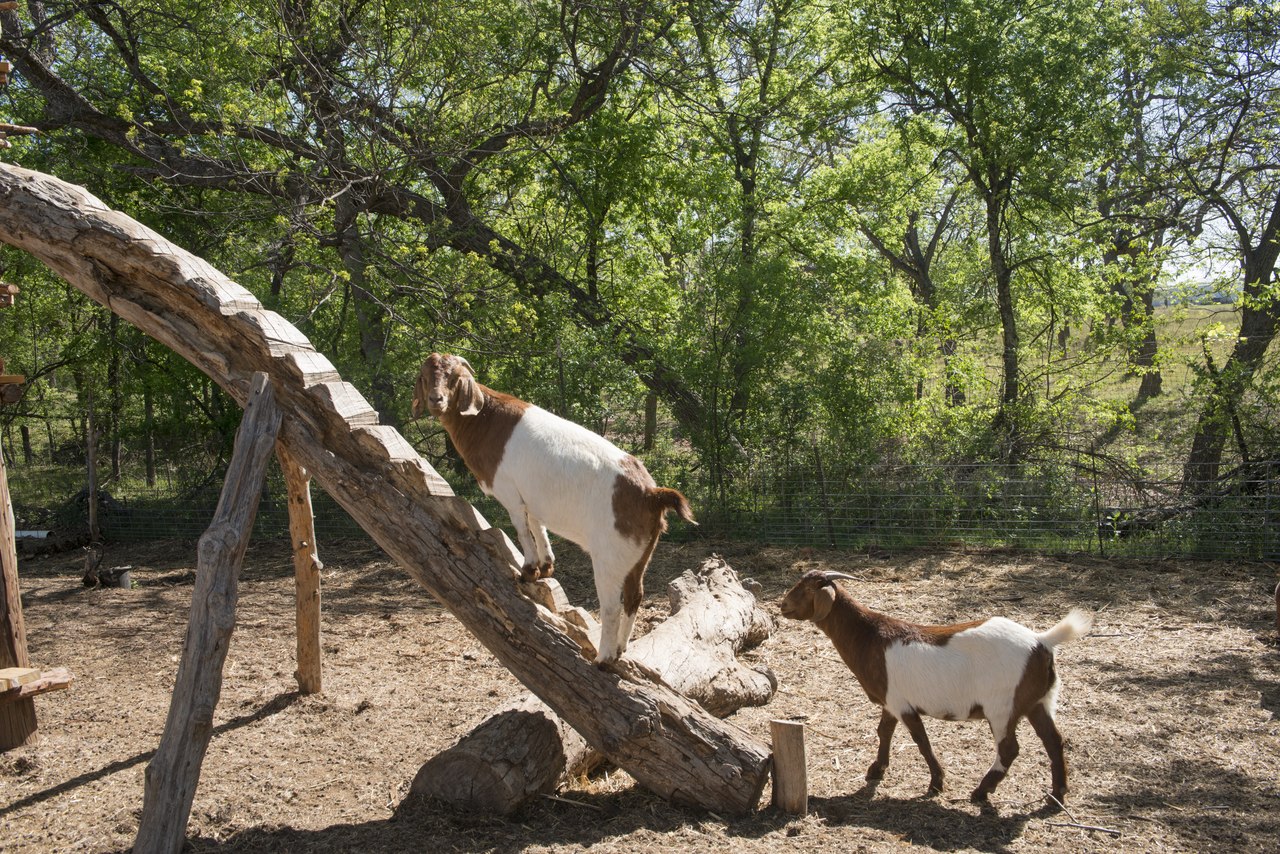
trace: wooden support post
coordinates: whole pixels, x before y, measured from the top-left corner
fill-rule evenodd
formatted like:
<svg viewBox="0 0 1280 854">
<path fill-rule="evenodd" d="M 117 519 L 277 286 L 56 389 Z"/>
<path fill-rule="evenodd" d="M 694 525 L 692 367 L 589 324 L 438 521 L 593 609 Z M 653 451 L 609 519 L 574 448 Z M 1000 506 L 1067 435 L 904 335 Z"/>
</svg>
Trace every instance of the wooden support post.
<svg viewBox="0 0 1280 854">
<path fill-rule="evenodd" d="M 0 668 L 18 667 L 25 668 L 30 666 L 18 580 L 15 532 L 15 524 L 2 448 L 0 448 Z M 31 696 L 26 696 L 0 706 L 0 752 L 31 743 L 36 739 L 37 728 L 34 702 Z"/>
<path fill-rule="evenodd" d="M 804 736 L 804 725 L 800 721 L 775 719 L 769 722 L 773 746 L 773 804 L 786 813 L 804 816 L 808 811 L 807 764 Z"/>
<path fill-rule="evenodd" d="M 176 852 L 181 851 L 202 763 L 211 736 L 214 712 L 220 693 L 223 667 L 234 627 L 238 577 L 256 514 L 269 459 L 282 419 L 265 372 L 255 373 L 214 520 L 199 540 L 196 580 L 192 595 L 191 614 L 168 717 L 158 749 L 145 771 L 143 812 L 133 852 Z"/>
<path fill-rule="evenodd" d="M 294 460 L 283 445 L 277 443 L 276 452 L 286 481 L 289 523 L 294 558 L 296 602 L 297 664 L 295 675 L 301 694 L 319 694 L 322 690 L 320 574 L 324 566 L 318 557 L 315 535 L 309 473 Z"/>
</svg>

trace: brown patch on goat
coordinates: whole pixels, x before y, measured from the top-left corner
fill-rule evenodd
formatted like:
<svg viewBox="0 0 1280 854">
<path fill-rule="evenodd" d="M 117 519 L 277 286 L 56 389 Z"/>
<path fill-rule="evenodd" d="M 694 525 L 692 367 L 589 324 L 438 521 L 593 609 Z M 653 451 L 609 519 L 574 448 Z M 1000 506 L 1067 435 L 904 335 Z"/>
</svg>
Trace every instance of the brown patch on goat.
<svg viewBox="0 0 1280 854">
<path fill-rule="evenodd" d="M 422 366 L 415 386 L 414 411 L 416 417 L 422 407 L 430 408 L 431 392 L 438 390 L 448 391 L 449 404 L 443 412 L 435 412 L 465 464 L 485 489 L 491 489 L 495 474 L 503 458 L 507 442 L 529 404 L 510 395 L 490 389 L 476 382 L 465 360 L 450 355 L 432 354 Z M 464 405 L 483 398 L 477 417 L 463 414 Z"/>
<path fill-rule="evenodd" d="M 624 537 L 640 542 L 647 542 L 646 550 L 629 572 L 624 582 L 622 593 L 623 608 L 628 615 L 636 614 L 643 597 L 643 576 L 661 534 L 667 530 L 665 515 L 669 509 L 674 509 L 692 522 L 692 515 L 684 496 L 675 490 L 658 488 L 655 481 L 639 460 L 633 456 L 625 455 L 620 464 L 622 471 L 615 479 L 612 501 L 615 529 Z"/>
<path fill-rule="evenodd" d="M 646 550 L 628 574 L 624 582 L 622 594 L 622 604 L 626 614 L 633 615 L 637 612 L 643 597 L 643 577 L 658 541 L 659 536 L 655 534 Z"/>
<path fill-rule="evenodd" d="M 886 634 L 894 635 L 896 640 L 903 636 L 897 630 L 898 622 L 865 608 L 841 587 L 815 573 L 810 573 L 801 581 L 810 596 L 814 595 L 822 585 L 831 584 L 838 599 L 844 600 L 845 608 L 833 607 L 825 618 L 813 622 L 831 638 L 838 653 L 853 673 L 870 700 L 883 708 L 887 693 L 887 669 L 883 650 L 887 644 Z M 866 622 L 861 625 L 849 618 L 850 612 L 858 612 Z M 798 584 L 792 593 L 798 592 L 800 588 Z M 789 616 L 784 608 L 784 616 Z"/>
<path fill-rule="evenodd" d="M 1028 714 L 1032 707 L 1040 703 L 1057 681 L 1054 656 L 1053 651 L 1038 643 L 1032 650 L 1024 666 L 1023 672 L 1014 694 L 1012 714 L 1014 722 Z"/>
<path fill-rule="evenodd" d="M 633 456 L 627 454 L 621 461 L 622 472 L 615 479 L 612 500 L 615 528 L 623 536 L 638 542 L 645 542 L 653 537 L 655 530 L 660 534 L 666 530 L 665 514 L 655 506 L 650 494 L 656 487 L 656 483 L 640 461 Z"/>
<path fill-rule="evenodd" d="M 904 623 L 905 626 L 916 631 L 916 634 L 905 639 L 941 647 L 946 646 L 953 637 L 961 632 L 981 626 L 987 621 L 983 619 L 958 624 L 941 626 L 935 625 L 923 625 Z"/>
</svg>

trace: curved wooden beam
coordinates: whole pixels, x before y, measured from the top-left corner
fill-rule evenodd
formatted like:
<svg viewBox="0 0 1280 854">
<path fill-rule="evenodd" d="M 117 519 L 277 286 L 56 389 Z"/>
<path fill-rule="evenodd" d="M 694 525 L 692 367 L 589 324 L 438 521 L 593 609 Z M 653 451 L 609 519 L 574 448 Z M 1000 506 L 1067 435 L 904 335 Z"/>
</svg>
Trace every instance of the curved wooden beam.
<svg viewBox="0 0 1280 854">
<path fill-rule="evenodd" d="M 377 414 L 297 329 L 207 263 L 123 214 L 111 210 L 84 189 L 39 173 L 0 163 L 0 239 L 35 256 L 78 289 L 195 364 L 244 406 L 253 372 L 266 371 L 285 416 L 279 436 L 288 451 L 370 536 L 450 611 L 522 682 L 602 753 L 652 791 L 675 802 L 740 814 L 756 809 L 771 763 L 767 747 L 733 724 L 719 720 L 689 700 L 626 666 L 610 672 L 595 667 L 560 627 L 559 618 L 519 594 L 515 584 L 520 560 L 508 538 L 454 492 L 393 427 L 379 426 Z"/>
</svg>

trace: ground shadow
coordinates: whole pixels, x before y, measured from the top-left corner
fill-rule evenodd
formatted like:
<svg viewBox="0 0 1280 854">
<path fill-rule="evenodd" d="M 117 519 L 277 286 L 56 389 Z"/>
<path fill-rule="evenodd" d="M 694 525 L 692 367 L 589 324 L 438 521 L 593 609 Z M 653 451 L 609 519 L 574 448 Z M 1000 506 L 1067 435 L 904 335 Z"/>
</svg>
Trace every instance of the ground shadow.
<svg viewBox="0 0 1280 854">
<path fill-rule="evenodd" d="M 1058 810 L 1046 803 L 1033 812 L 1021 812 L 1001 815 L 996 807 L 985 807 L 976 815 L 949 805 L 945 799 L 925 797 L 908 799 L 896 798 L 874 798 L 875 787 L 869 784 L 858 791 L 845 796 L 810 799 L 810 809 L 832 825 L 850 825 L 881 830 L 914 845 L 923 845 L 938 851 L 973 850 L 988 852 L 1003 852 L 1009 850 L 1008 846 L 1021 836 L 1029 820 L 1054 814 Z"/>
<path fill-rule="evenodd" d="M 51 787 L 0 807 L 0 817 L 24 808 L 38 804 L 88 784 L 149 761 L 156 751 L 148 751 L 84 773 Z M 262 721 L 286 709 L 296 702 L 302 695 L 295 690 L 278 695 L 253 712 L 230 719 L 212 729 L 212 738 Z"/>
</svg>

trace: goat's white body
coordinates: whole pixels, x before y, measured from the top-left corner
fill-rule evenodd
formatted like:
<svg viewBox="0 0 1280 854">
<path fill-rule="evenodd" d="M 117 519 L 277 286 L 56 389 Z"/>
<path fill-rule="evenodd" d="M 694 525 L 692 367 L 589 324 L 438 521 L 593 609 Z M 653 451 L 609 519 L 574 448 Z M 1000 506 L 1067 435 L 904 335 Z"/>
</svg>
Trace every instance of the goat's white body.
<svg viewBox="0 0 1280 854">
<path fill-rule="evenodd" d="M 629 573 L 645 560 L 652 544 L 649 540 L 625 536 L 616 526 L 614 497 L 626 453 L 592 431 L 530 404 L 513 429 L 488 491 L 506 508 L 515 527 L 526 564 L 554 562 L 554 554 L 547 534 L 548 530 L 580 546 L 590 556 L 599 603 L 602 629 L 597 661 L 613 661 L 625 650 L 636 617 L 623 609 L 623 585 Z"/>
<path fill-rule="evenodd" d="M 615 485 L 625 453 L 597 434 L 531 404 L 524 412 L 509 438 L 489 491 L 513 515 L 513 523 L 520 529 L 517 513 L 526 513 L 542 525 L 593 554 L 618 534 L 612 520 L 612 502 Z"/>
<path fill-rule="evenodd" d="M 980 707 L 995 729 L 1001 729 L 1011 715 L 1014 695 L 1029 655 L 1039 641 L 1036 633 L 1008 619 L 997 617 L 953 635 L 943 647 L 921 642 L 894 642 L 885 649 L 887 680 L 886 707 L 896 718 L 912 712 L 935 718 L 967 719 L 975 707 Z"/>
</svg>

